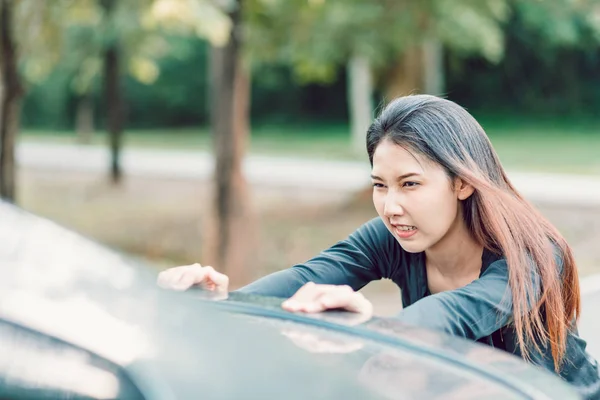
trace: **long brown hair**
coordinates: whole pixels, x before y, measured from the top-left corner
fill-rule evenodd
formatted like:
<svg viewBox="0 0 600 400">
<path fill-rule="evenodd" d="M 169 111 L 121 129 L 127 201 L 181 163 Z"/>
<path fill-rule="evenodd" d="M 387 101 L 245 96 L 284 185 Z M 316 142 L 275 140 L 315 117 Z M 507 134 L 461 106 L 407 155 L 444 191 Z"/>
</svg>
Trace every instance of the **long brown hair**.
<svg viewBox="0 0 600 400">
<path fill-rule="evenodd" d="M 450 178 L 458 177 L 475 187 L 474 194 L 462 203 L 464 219 L 473 237 L 486 248 L 504 257 L 508 265 L 509 285 L 512 295 L 513 320 L 521 353 L 528 360 L 530 344 L 539 351 L 541 343 L 550 344 L 556 371 L 559 371 L 565 355 L 567 335 L 580 313 L 580 292 L 578 274 L 572 251 L 558 230 L 518 193 L 509 180 L 492 145 L 480 124 L 464 109 L 451 101 L 428 95 L 413 95 L 399 98 L 391 102 L 371 126 L 367 135 L 367 151 L 372 165 L 375 148 L 385 139 L 417 151 L 445 168 Z"/>
</svg>

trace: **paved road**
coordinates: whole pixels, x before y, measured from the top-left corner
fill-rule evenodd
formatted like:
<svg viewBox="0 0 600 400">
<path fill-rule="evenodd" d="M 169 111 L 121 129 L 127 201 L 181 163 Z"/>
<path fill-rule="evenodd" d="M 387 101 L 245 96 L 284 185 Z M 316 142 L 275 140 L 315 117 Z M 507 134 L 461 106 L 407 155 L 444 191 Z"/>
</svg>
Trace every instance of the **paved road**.
<svg viewBox="0 0 600 400">
<path fill-rule="evenodd" d="M 369 185 L 369 166 L 367 162 L 349 162 L 253 156 L 248 156 L 245 161 L 244 166 L 246 175 L 252 184 L 283 187 L 310 188 L 346 192 L 353 192 Z M 126 149 L 123 151 L 122 162 L 125 173 L 134 176 L 145 176 L 178 179 L 194 179 L 205 180 L 211 177 L 213 169 L 213 158 L 209 153 L 193 151 L 155 150 Z M 560 203 L 578 206 L 600 205 L 600 177 L 515 172 L 509 170 L 509 176 L 517 188 L 528 198 L 533 201 Z M 98 146 L 66 145 L 27 142 L 19 144 L 17 148 L 17 158 L 20 166 L 48 170 L 58 170 L 100 172 L 108 170 L 109 160 L 108 149 Z"/>
<path fill-rule="evenodd" d="M 585 278 L 582 282 L 582 316 L 579 327 L 581 336 L 588 342 L 588 350 L 596 359 L 600 361 L 600 280 L 600 273 L 591 277 Z"/>
<path fill-rule="evenodd" d="M 588 343 L 588 350 L 600 363 L 600 291 L 596 292 L 583 297 L 583 304 L 582 317 L 580 323 L 580 331 L 581 337 L 585 339 Z"/>
</svg>

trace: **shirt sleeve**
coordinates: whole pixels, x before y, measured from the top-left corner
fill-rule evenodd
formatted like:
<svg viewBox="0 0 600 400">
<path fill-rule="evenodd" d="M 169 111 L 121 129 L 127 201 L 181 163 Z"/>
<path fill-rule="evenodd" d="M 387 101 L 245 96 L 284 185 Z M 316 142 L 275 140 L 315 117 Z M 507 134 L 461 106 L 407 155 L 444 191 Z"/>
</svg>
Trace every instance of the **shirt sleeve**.
<svg viewBox="0 0 600 400">
<path fill-rule="evenodd" d="M 357 291 L 369 282 L 389 276 L 394 255 L 400 251 L 399 246 L 380 218 L 376 218 L 363 225 L 346 239 L 336 244 L 305 263 L 296 265 L 288 269 L 273 273 L 254 282 L 238 290 L 237 292 L 277 297 L 291 297 L 300 287 L 309 282 L 320 284 L 348 285 Z"/>
<path fill-rule="evenodd" d="M 513 308 L 512 295 L 508 281 L 508 266 L 503 258 L 492 263 L 486 270 L 479 279 L 459 289 L 439 293 L 425 297 L 402 311 L 397 318 L 406 323 L 440 331 L 453 335 L 470 339 L 477 340 L 489 335 L 508 324 L 513 319 Z M 539 285 L 534 285 L 534 290 L 539 296 Z"/>
</svg>

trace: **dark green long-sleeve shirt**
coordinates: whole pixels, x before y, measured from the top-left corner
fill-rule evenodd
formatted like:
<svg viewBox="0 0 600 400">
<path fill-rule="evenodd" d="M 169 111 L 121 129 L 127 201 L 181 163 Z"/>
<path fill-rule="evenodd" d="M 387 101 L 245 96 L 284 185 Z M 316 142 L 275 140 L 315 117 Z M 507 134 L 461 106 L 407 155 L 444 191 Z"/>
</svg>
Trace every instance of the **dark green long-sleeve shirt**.
<svg viewBox="0 0 600 400">
<path fill-rule="evenodd" d="M 411 253 L 405 252 L 380 219 L 376 218 L 363 225 L 346 239 L 338 243 L 307 262 L 267 276 L 239 289 L 240 292 L 288 298 L 306 283 L 350 285 L 354 290 L 359 290 L 373 280 L 390 279 L 400 287 L 402 295 L 403 311 L 396 317 L 407 323 L 478 341 L 520 355 L 514 326 L 510 323 L 512 319 L 511 295 L 507 296 L 508 284 L 508 271 L 505 259 L 484 250 L 480 278 L 461 288 L 430 295 L 427 282 L 424 253 Z M 597 362 L 585 352 L 586 342 L 577 336 L 577 332 L 570 332 L 567 339 L 566 361 L 560 373 L 561 377 L 575 386 L 585 399 L 600 399 L 600 380 Z M 532 362 L 554 372 L 554 363 L 549 345 L 540 343 L 541 353 L 531 348 L 530 355 Z"/>
</svg>

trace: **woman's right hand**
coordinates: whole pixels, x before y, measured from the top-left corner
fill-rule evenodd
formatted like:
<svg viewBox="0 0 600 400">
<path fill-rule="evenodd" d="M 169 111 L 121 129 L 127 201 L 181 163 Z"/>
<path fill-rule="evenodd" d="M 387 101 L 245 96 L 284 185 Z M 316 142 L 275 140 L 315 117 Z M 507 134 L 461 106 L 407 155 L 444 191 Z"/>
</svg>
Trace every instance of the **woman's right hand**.
<svg viewBox="0 0 600 400">
<path fill-rule="evenodd" d="M 193 286 L 198 286 L 207 290 L 224 294 L 228 293 L 229 279 L 227 276 L 216 271 L 213 267 L 209 266 L 204 267 L 199 264 L 193 264 L 193 265 L 174 267 L 161 272 L 158 276 L 157 283 L 160 287 L 173 290 L 183 291 L 188 289 Z"/>
</svg>

